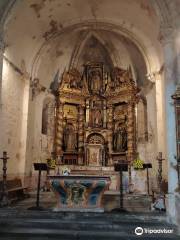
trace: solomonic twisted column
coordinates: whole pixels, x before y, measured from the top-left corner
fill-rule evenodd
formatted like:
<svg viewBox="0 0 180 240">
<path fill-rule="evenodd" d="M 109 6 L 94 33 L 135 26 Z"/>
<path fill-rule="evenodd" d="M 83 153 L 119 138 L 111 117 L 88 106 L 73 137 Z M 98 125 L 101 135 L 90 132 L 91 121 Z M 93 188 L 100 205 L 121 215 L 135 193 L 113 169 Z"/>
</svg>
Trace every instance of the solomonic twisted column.
<svg viewBox="0 0 180 240">
<path fill-rule="evenodd" d="M 111 104 L 109 107 L 108 125 L 107 124 L 109 132 L 108 137 L 108 142 L 112 144 L 109 146 L 109 150 L 110 154 L 112 151 L 113 135 L 113 107 Z M 112 164 L 112 159 L 110 156 L 109 163 L 110 164 Z"/>
<path fill-rule="evenodd" d="M 78 146 L 79 158 L 78 162 L 81 164 L 83 160 L 82 157 L 83 159 L 83 155 L 84 139 L 84 106 L 79 106 L 79 117 L 78 132 Z"/>
<path fill-rule="evenodd" d="M 79 135 L 78 136 L 78 146 L 79 150 L 82 149 L 83 145 L 84 147 L 84 128 L 83 130 L 84 126 L 84 106 L 79 106 L 79 122 L 78 129 L 79 127 L 78 131 Z"/>
<path fill-rule="evenodd" d="M 63 136 L 63 110 L 64 104 L 62 103 L 58 100 L 56 116 L 56 136 L 55 140 L 56 148 L 56 154 L 57 156 L 61 156 L 62 152 Z"/>
<path fill-rule="evenodd" d="M 132 162 L 134 159 L 133 160 L 135 148 L 135 125 L 136 127 L 135 122 L 135 112 L 134 103 L 131 103 L 131 101 L 128 105 L 128 119 L 127 130 L 128 140 L 127 138 L 128 142 L 128 152 L 127 157 L 128 161 Z"/>
</svg>

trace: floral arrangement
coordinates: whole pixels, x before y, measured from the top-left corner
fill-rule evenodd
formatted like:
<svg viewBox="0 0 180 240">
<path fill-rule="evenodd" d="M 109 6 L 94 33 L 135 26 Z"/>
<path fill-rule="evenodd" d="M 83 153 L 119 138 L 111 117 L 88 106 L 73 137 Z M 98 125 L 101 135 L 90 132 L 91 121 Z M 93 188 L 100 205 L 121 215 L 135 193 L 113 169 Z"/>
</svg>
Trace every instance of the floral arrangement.
<svg viewBox="0 0 180 240">
<path fill-rule="evenodd" d="M 53 169 L 57 168 L 56 167 L 56 160 L 54 159 L 47 159 L 47 162 L 48 168 Z"/>
<path fill-rule="evenodd" d="M 137 154 L 137 158 L 133 161 L 133 166 L 135 170 L 140 170 L 144 169 L 143 166 L 144 162 L 141 158 L 140 160 L 139 154 Z"/>
</svg>

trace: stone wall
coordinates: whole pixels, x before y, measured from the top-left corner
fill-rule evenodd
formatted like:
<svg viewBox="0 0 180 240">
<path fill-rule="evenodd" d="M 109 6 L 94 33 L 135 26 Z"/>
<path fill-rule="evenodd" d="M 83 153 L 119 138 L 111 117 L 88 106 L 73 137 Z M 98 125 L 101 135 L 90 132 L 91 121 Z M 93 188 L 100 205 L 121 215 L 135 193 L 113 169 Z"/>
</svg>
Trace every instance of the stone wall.
<svg viewBox="0 0 180 240">
<path fill-rule="evenodd" d="M 0 148 L 0 152 L 7 151 L 9 158 L 7 166 L 8 168 L 8 176 L 11 177 L 24 174 L 25 160 L 26 143 L 25 124 L 26 119 L 25 118 L 27 108 L 26 104 L 28 100 L 28 95 L 29 91 L 27 89 L 26 84 L 24 80 L 20 74 L 14 70 L 6 60 L 4 60 L 3 65 L 3 70 L 2 93 L 2 131 Z"/>
</svg>

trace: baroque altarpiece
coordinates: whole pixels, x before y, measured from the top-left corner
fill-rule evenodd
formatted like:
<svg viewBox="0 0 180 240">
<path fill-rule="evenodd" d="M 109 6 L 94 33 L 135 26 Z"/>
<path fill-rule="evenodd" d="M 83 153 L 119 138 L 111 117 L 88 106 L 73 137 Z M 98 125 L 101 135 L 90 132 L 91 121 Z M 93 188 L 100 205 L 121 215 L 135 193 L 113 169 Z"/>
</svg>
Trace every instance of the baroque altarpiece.
<svg viewBox="0 0 180 240">
<path fill-rule="evenodd" d="M 56 116 L 55 139 L 55 148 L 56 156 L 59 160 L 59 164 L 66 164 L 79 166 L 96 167 L 96 168 L 113 166 L 116 161 L 121 160 L 132 162 L 136 151 L 136 124 L 135 109 L 137 90 L 130 67 L 126 70 L 116 67 L 110 71 L 105 70 L 103 63 L 91 63 L 85 64 L 82 73 L 74 68 L 63 73 L 61 82 L 59 86 L 57 97 Z"/>
</svg>

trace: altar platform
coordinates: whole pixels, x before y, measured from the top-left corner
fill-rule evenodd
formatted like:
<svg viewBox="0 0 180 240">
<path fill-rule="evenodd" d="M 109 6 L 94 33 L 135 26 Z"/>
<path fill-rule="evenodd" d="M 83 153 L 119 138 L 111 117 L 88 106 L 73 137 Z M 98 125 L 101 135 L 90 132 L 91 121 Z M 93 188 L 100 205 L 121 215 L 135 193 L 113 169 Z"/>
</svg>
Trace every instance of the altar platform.
<svg viewBox="0 0 180 240">
<path fill-rule="evenodd" d="M 130 212 L 138 213 L 139 212 L 150 212 L 151 210 L 152 197 L 150 196 L 139 194 L 125 194 L 124 197 L 124 207 Z M 119 191 L 117 191 L 107 190 L 102 197 L 102 201 L 104 208 L 104 212 L 111 212 L 112 209 L 119 207 Z M 54 195 L 53 191 L 45 191 L 41 190 L 40 195 L 40 206 L 41 206 L 47 211 L 53 212 L 53 210 L 57 203 L 57 201 Z M 36 191 L 33 191 L 29 193 L 30 197 L 25 199 L 21 201 L 16 202 L 12 204 L 11 204 L 10 208 L 17 209 L 15 210 L 23 211 L 35 205 L 36 201 Z"/>
<path fill-rule="evenodd" d="M 82 212 L 86 211 L 91 212 L 104 212 L 104 207 L 102 202 L 102 198 L 104 193 L 108 188 L 111 182 L 110 177 L 104 176 L 93 176 L 85 175 L 87 176 L 79 175 L 60 176 L 54 175 L 56 176 L 48 176 L 48 180 L 52 189 L 55 194 L 56 200 L 57 201 L 56 206 L 53 210 L 56 211 L 75 211 Z"/>
</svg>

